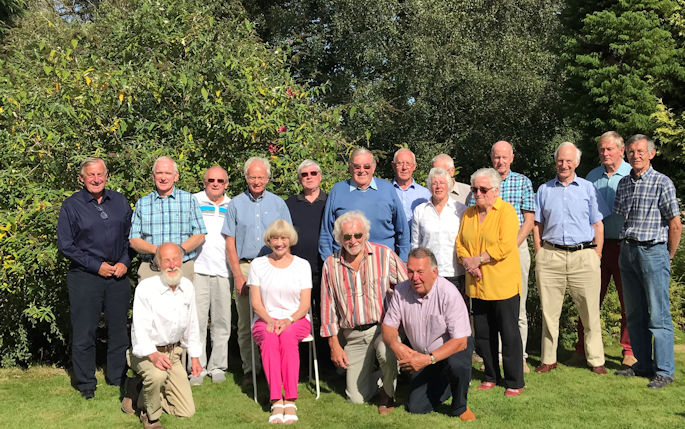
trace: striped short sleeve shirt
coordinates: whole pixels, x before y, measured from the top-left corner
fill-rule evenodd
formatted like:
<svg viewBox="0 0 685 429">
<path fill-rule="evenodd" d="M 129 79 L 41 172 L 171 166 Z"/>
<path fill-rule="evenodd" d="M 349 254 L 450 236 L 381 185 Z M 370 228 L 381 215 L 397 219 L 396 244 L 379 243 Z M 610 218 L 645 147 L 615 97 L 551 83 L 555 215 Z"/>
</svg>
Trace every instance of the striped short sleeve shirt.
<svg viewBox="0 0 685 429">
<path fill-rule="evenodd" d="M 320 332 L 322 337 L 329 337 L 337 334 L 340 329 L 348 329 L 367 324 L 380 323 L 383 319 L 388 292 L 397 284 L 407 279 L 406 267 L 400 258 L 391 250 L 387 247 L 376 243 L 367 242 L 364 256 L 359 266 L 359 270 L 355 270 L 345 262 L 342 256 L 342 249 L 337 250 L 334 254 L 328 257 L 324 263 L 321 286 L 321 327 Z"/>
<path fill-rule="evenodd" d="M 156 190 L 138 200 L 132 218 L 132 223 L 129 238 L 140 238 L 150 243 L 158 246 L 167 242 L 172 242 L 180 245 L 193 235 L 207 233 L 198 202 L 190 193 L 174 188 L 171 194 L 166 197 L 161 197 Z M 195 250 L 184 255 L 183 261 L 194 259 L 197 253 Z M 141 255 L 142 259 L 148 261 L 152 259 L 152 254 Z"/>
<path fill-rule="evenodd" d="M 636 178 L 631 174 L 622 178 L 618 185 L 614 202 L 614 212 L 624 217 L 625 221 L 620 235 L 621 239 L 626 238 L 644 242 L 659 243 L 665 243 L 668 238 L 668 229 L 669 221 L 680 214 L 674 184 L 668 177 L 656 171 L 650 166 L 648 170 Z"/>
</svg>

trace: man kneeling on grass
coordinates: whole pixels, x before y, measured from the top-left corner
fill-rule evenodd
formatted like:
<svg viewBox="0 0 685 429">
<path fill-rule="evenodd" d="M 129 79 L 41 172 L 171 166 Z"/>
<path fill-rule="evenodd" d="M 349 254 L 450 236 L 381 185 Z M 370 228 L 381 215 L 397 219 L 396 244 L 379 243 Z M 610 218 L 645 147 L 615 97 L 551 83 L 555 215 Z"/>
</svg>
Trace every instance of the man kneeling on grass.
<svg viewBox="0 0 685 429">
<path fill-rule="evenodd" d="M 133 308 L 131 368 L 143 379 L 142 393 L 137 403 L 144 428 L 163 428 L 159 419 L 163 411 L 179 417 L 191 417 L 195 412 L 191 389 L 181 358 L 186 347 L 191 360 L 191 372 L 194 377 L 198 377 L 202 370 L 199 360 L 201 347 L 193 284 L 186 278 L 182 277 L 181 269 L 183 254 L 181 247 L 174 243 L 164 243 L 158 248 L 154 261 L 160 269 L 159 275 L 143 280 L 136 289 Z"/>
<path fill-rule="evenodd" d="M 475 416 L 467 406 L 467 396 L 471 375 L 471 360 L 473 345 L 467 309 L 459 291 L 445 278 L 438 276 L 437 260 L 429 249 L 418 247 L 409 252 L 407 267 L 409 280 L 398 284 L 390 302 L 382 326 L 383 340 L 396 356 L 401 370 L 411 371 L 411 376 L 407 412 L 423 414 L 431 412 L 452 396 L 449 415 L 459 416 L 461 420 L 475 420 Z M 398 331 L 401 324 L 411 344 L 411 348 L 399 342 Z"/>
</svg>

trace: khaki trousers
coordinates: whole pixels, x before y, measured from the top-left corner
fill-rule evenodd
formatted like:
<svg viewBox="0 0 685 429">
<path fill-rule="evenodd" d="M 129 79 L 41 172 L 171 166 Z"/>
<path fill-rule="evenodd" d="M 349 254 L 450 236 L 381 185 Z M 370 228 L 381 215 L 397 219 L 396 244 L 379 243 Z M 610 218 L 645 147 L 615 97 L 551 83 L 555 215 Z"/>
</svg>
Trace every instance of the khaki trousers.
<svg viewBox="0 0 685 429">
<path fill-rule="evenodd" d="M 391 349 L 387 348 L 382 340 L 380 323 L 376 327 L 361 331 L 350 329 L 344 329 L 340 332 L 346 342 L 344 350 L 349 362 L 346 372 L 346 395 L 351 403 L 362 403 L 370 401 L 378 390 L 380 376 L 382 375 L 382 386 L 389 397 L 394 398 L 398 366 L 396 358 Z M 376 361 L 380 367 L 381 375 L 376 369 Z"/>
<path fill-rule="evenodd" d="M 147 278 L 152 277 L 159 275 L 160 272 L 152 270 L 150 262 L 141 262 L 137 273 L 139 278 L 138 281 L 139 282 Z M 184 277 L 191 281 L 193 280 L 194 274 L 194 260 L 189 260 L 183 263 L 181 269 Z"/>
<path fill-rule="evenodd" d="M 172 368 L 166 371 L 161 370 L 155 366 L 147 357 L 143 358 L 130 354 L 131 367 L 143 380 L 143 386 L 141 394 L 138 399 L 138 408 L 146 411 L 149 419 L 154 420 L 159 419 L 163 411 L 171 415 L 182 417 L 190 417 L 196 413 L 190 385 L 185 368 L 181 360 L 185 350 L 177 345 L 171 352 L 163 353 L 172 361 Z"/>
<path fill-rule="evenodd" d="M 250 308 L 251 310 L 250 296 L 240 295 L 236 288 L 235 293 L 236 308 L 238 316 L 237 325 L 237 332 L 239 349 L 242 362 L 243 374 L 249 373 L 253 370 L 252 365 L 252 340 L 251 325 Z M 240 261 L 240 270 L 247 281 L 250 263 Z M 257 374 L 261 369 L 261 362 L 259 353 L 255 354 L 255 363 Z"/>
<path fill-rule="evenodd" d="M 582 322 L 585 327 L 586 359 L 590 366 L 600 366 L 605 364 L 600 317 L 600 305 L 599 300 L 601 276 L 600 259 L 594 249 L 585 249 L 573 252 L 557 249 L 546 243 L 536 254 L 536 278 L 541 302 L 543 323 L 542 333 L 541 358 L 542 363 L 549 364 L 557 362 L 557 353 L 559 326 L 559 319 L 561 314 L 566 286 L 568 285 L 570 294 L 575 304 Z"/>
</svg>

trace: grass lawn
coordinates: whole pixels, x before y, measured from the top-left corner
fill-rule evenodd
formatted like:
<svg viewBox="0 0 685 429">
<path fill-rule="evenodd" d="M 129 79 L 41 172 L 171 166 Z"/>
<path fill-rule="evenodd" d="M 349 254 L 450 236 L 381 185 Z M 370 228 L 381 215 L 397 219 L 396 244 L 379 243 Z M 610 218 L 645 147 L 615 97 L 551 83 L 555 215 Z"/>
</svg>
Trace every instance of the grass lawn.
<svg viewBox="0 0 685 429">
<path fill-rule="evenodd" d="M 301 383 L 298 403 L 300 420 L 295 427 L 304 428 L 379 428 L 436 428 L 462 426 L 473 428 L 499 427 L 520 428 L 685 428 L 685 344 L 683 332 L 676 332 L 676 382 L 660 391 L 646 388 L 647 380 L 643 378 L 627 379 L 611 375 L 620 365 L 620 349 L 613 344 L 606 347 L 608 375 L 598 376 L 586 369 L 562 366 L 548 374 L 529 374 L 526 378 L 527 387 L 519 398 L 505 398 L 501 387 L 485 392 L 475 390 L 483 373 L 474 369 L 468 404 L 478 418 L 473 422 L 463 422 L 438 413 L 426 415 L 410 415 L 401 405 L 389 416 L 378 416 L 375 405 L 357 405 L 346 403 L 343 394 L 343 379 L 329 373 L 324 376 L 321 399 L 316 400 L 310 389 Z M 105 384 L 102 374 L 98 372 L 99 386 L 94 400 L 86 401 L 71 387 L 69 377 L 65 370 L 46 367 L 35 367 L 28 370 L 0 369 L 0 423 L 3 428 L 137 428 L 142 427 L 137 417 L 123 414 L 119 409 L 119 389 Z M 241 373 L 229 373 L 225 383 L 213 385 L 208 377 L 202 386 L 193 388 L 197 412 L 192 419 L 181 419 L 164 415 L 161 422 L 169 428 L 269 427 L 267 407 L 255 404 L 250 393 L 242 393 L 237 383 Z M 406 397 L 406 378 L 399 379 L 399 400 L 402 404 Z M 266 403 L 267 385 L 263 381 L 260 385 L 260 394 Z M 562 362 L 569 356 L 569 352 L 562 352 L 559 357 Z M 529 360 L 531 366 L 539 363 L 533 355 Z"/>
</svg>

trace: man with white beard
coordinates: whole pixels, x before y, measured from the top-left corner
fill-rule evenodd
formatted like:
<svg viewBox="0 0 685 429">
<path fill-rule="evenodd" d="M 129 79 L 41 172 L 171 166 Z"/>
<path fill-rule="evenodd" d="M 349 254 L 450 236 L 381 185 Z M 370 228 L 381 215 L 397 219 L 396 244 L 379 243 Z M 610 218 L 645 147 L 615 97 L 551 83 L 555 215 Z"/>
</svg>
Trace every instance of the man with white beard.
<svg viewBox="0 0 685 429">
<path fill-rule="evenodd" d="M 191 417 L 195 412 L 190 384 L 181 360 L 185 348 L 191 359 L 191 374 L 196 377 L 200 375 L 202 368 L 199 360 L 201 347 L 193 284 L 183 276 L 181 270 L 183 254 L 182 248 L 174 243 L 163 243 L 157 250 L 154 261 L 160 269 L 159 275 L 142 280 L 136 289 L 133 308 L 131 368 L 143 379 L 143 389 L 137 403 L 144 428 L 163 428 L 159 419 L 163 411 L 179 417 Z"/>
</svg>

